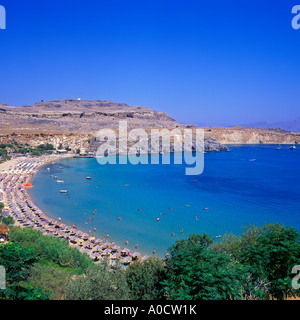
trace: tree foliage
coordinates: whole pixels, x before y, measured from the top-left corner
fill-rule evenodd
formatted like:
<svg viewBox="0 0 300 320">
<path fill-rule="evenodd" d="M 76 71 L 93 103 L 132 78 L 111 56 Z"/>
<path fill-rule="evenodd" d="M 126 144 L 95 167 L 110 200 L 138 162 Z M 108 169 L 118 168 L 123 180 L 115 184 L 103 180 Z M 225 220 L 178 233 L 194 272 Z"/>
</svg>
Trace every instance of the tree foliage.
<svg viewBox="0 0 300 320">
<path fill-rule="evenodd" d="M 29 228 L 12 228 L 9 235 L 12 241 L 15 242 L 22 243 L 23 246 L 27 248 L 34 248 L 38 253 L 39 257 L 47 260 L 52 261 L 63 267 L 69 267 L 78 268 L 84 270 L 94 263 L 87 255 L 82 253 L 77 249 L 69 246 L 68 240 L 56 238 L 51 236 L 43 235 L 40 231 Z"/>
<path fill-rule="evenodd" d="M 8 299 L 17 300 L 30 300 L 47 299 L 48 296 L 47 293 L 42 293 L 40 290 L 28 285 L 29 271 L 31 267 L 37 260 L 37 252 L 32 249 L 26 249 L 17 244 L 9 243 L 8 244 L 0 246 L 0 264 L 5 268 L 6 276 L 6 288 L 0 291 L 0 297 Z"/>
<path fill-rule="evenodd" d="M 208 242 L 206 241 L 202 242 L 194 241 L 194 236 L 190 239 L 186 239 L 185 243 L 190 245 L 179 246 L 177 244 L 170 248 L 171 256 L 166 260 L 167 268 L 167 279 L 163 281 L 164 288 L 168 299 L 185 300 L 215 300 L 239 298 L 243 281 L 245 280 L 246 272 L 243 266 L 235 261 L 228 255 L 212 250 L 206 246 Z M 201 239 L 207 239 L 207 235 Z"/>
<path fill-rule="evenodd" d="M 128 282 L 132 297 L 135 300 L 158 300 L 163 299 L 163 287 L 160 282 L 165 279 L 166 275 L 165 263 L 161 259 L 155 258 L 149 258 L 144 261 L 137 261 L 131 264 L 126 271 L 127 282 Z"/>
<path fill-rule="evenodd" d="M 66 286 L 66 295 L 67 299 L 74 300 L 125 300 L 129 299 L 129 289 L 126 280 L 125 272 L 120 268 L 114 269 L 110 269 L 107 263 L 103 262 L 104 263 L 96 264 L 87 269 L 86 274 L 78 276 L 74 279 L 69 279 L 69 280 Z"/>
<path fill-rule="evenodd" d="M 257 281 L 260 280 L 264 280 L 268 285 L 268 294 L 277 299 L 283 299 L 285 295 L 291 294 L 292 295 L 296 294 L 295 290 L 291 287 L 291 270 L 296 265 L 300 265 L 300 250 L 299 233 L 294 228 L 288 227 L 278 224 L 270 224 L 261 228 L 261 233 L 257 238 L 254 244 L 245 249 L 241 256 L 241 262 L 250 266 L 253 279 Z"/>
</svg>

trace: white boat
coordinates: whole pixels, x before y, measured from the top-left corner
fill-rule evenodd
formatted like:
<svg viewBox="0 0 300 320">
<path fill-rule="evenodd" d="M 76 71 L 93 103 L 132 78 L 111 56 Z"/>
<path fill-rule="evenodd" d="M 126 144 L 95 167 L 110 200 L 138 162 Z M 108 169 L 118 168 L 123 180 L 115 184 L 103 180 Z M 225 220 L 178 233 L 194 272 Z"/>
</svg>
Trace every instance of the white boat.
<svg viewBox="0 0 300 320">
<path fill-rule="evenodd" d="M 296 146 L 290 146 L 291 151 L 292 150 L 296 149 Z"/>
<path fill-rule="evenodd" d="M 65 190 L 60 190 L 60 193 L 67 193 L 69 191 Z"/>
<path fill-rule="evenodd" d="M 60 183 L 64 183 L 64 181 L 62 180 L 58 180 L 55 182 Z"/>
</svg>

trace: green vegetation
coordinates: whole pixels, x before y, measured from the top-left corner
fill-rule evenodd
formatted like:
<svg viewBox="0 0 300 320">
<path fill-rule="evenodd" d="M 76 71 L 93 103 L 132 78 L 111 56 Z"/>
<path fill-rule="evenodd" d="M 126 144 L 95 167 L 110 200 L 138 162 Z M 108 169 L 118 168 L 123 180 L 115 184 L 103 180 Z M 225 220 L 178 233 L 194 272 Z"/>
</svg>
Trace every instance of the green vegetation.
<svg viewBox="0 0 300 320">
<path fill-rule="evenodd" d="M 43 235 L 40 231 L 29 228 L 24 228 L 14 227 L 10 232 L 10 240 L 17 243 L 21 243 L 24 248 L 32 248 L 36 250 L 38 254 L 38 257 L 55 263 L 62 267 L 73 268 L 78 269 L 80 272 L 86 269 L 87 267 L 92 265 L 92 260 L 87 256 L 83 254 L 75 248 L 70 247 L 67 240 Z"/>
<path fill-rule="evenodd" d="M 53 145 L 48 143 L 39 145 L 37 148 L 31 147 L 27 143 L 23 144 L 18 143 L 18 142 L 14 140 L 13 139 L 12 144 L 7 144 L 1 143 L 0 146 L 0 163 L 11 159 L 10 153 L 11 154 L 30 154 L 34 156 L 40 156 L 44 154 L 51 154 L 54 149 Z"/>
<path fill-rule="evenodd" d="M 113 269 L 109 269 L 108 264 L 104 261 L 103 263 L 94 265 L 88 269 L 84 276 L 78 276 L 74 279 L 69 279 L 69 280 L 66 286 L 66 298 L 72 300 L 126 300 L 130 298 L 130 294 L 127 283 L 126 284 L 125 272 L 119 268 Z"/>
<path fill-rule="evenodd" d="M 4 205 L 1 201 L 0 203 L 0 217 L 2 215 L 4 207 Z"/>
<path fill-rule="evenodd" d="M 169 257 L 164 260 L 152 257 L 144 261 L 135 261 L 125 270 L 120 266 L 109 267 L 106 261 L 95 264 L 88 256 L 69 246 L 68 241 L 44 235 L 40 232 L 30 228 L 11 228 L 9 235 L 12 242 L 4 245 L 0 245 L 0 262 L 8 271 L 8 289 L 0 291 L 0 299 L 49 299 L 98 300 L 102 299 L 117 300 L 127 299 L 140 300 L 213 300 L 284 299 L 288 296 L 298 296 L 299 292 L 292 288 L 292 279 L 295 275 L 291 273 L 293 267 L 300 264 L 300 248 L 299 233 L 293 228 L 277 224 L 270 224 L 262 227 L 249 226 L 240 236 L 226 233 L 220 241 L 213 240 L 209 235 L 190 234 L 189 238 L 177 241 L 169 250 Z"/>
<path fill-rule="evenodd" d="M 13 217 L 9 216 L 5 217 L 3 217 L 2 222 L 3 224 L 7 225 L 11 225 L 15 222 L 14 221 Z"/>
<path fill-rule="evenodd" d="M 163 287 L 161 283 L 166 277 L 166 270 L 164 261 L 162 259 L 154 258 L 150 258 L 142 262 L 138 261 L 129 265 L 126 273 L 127 281 L 128 282 L 132 297 L 135 300 L 159 300 L 164 298 L 163 293 Z"/>
<path fill-rule="evenodd" d="M 32 267 L 36 261 L 36 252 L 32 249 L 26 249 L 22 247 L 18 244 L 8 243 L 8 244 L 0 246 L 0 264 L 5 268 L 6 274 L 6 290 L 0 290 L 0 298 L 4 299 L 19 300 L 29 300 L 48 299 L 48 293 L 42 293 L 41 289 L 32 287 L 28 283 L 31 265 Z"/>
</svg>

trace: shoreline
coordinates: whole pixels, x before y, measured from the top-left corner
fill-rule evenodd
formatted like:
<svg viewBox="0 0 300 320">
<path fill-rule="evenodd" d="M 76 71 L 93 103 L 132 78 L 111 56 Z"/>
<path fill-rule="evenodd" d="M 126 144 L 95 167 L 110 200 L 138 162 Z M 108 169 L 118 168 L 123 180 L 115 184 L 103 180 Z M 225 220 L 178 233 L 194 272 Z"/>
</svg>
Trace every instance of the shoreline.
<svg viewBox="0 0 300 320">
<path fill-rule="evenodd" d="M 3 191 L 3 200 L 5 207 L 4 211 L 14 218 L 14 225 L 21 227 L 31 227 L 40 231 L 45 235 L 48 235 L 63 238 L 69 241 L 69 245 L 86 254 L 97 263 L 107 257 L 110 265 L 114 266 L 117 260 L 121 262 L 124 268 L 134 260 L 146 260 L 148 256 L 142 256 L 138 251 L 131 253 L 131 251 L 125 247 L 123 249 L 114 242 L 109 242 L 108 239 L 96 239 L 96 237 L 83 232 L 74 225 L 72 227 L 50 217 L 35 205 L 27 189 L 32 186 L 30 182 L 34 174 L 43 166 L 50 162 L 55 162 L 61 159 L 75 157 L 69 154 L 67 155 L 51 155 L 36 157 L 20 157 L 12 159 L 0 164 L 1 187 Z"/>
</svg>

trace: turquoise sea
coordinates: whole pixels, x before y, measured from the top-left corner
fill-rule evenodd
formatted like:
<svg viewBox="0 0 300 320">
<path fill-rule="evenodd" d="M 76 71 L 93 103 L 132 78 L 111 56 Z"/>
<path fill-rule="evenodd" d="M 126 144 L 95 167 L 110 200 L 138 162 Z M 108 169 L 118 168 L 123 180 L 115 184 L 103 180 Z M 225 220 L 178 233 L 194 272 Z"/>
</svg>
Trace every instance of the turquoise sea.
<svg viewBox="0 0 300 320">
<path fill-rule="evenodd" d="M 40 208 L 53 218 L 61 217 L 63 222 L 70 225 L 76 224 L 78 229 L 93 233 L 96 226 L 96 236 L 101 238 L 109 233 L 109 239 L 125 248 L 125 240 L 129 242 L 128 247 L 134 251 L 137 243 L 140 253 L 150 255 L 155 247 L 157 256 L 164 257 L 168 249 L 175 241 L 192 233 L 207 233 L 214 237 L 229 232 L 239 234 L 243 231 L 242 227 L 251 224 L 261 225 L 272 222 L 278 222 L 294 227 L 300 231 L 300 146 L 295 150 L 289 150 L 289 146 L 282 146 L 281 150 L 276 150 L 276 146 L 262 145 L 253 146 L 230 146 L 231 152 L 214 152 L 205 154 L 204 172 L 198 176 L 185 176 L 185 165 L 163 165 L 99 165 L 95 158 L 71 158 L 44 165 L 32 178 L 33 187 L 30 192 L 33 199 Z M 68 195 L 58 192 L 63 189 L 68 190 Z M 56 183 L 61 179 L 65 183 Z M 93 178 L 88 181 L 87 176 Z"/>
</svg>

